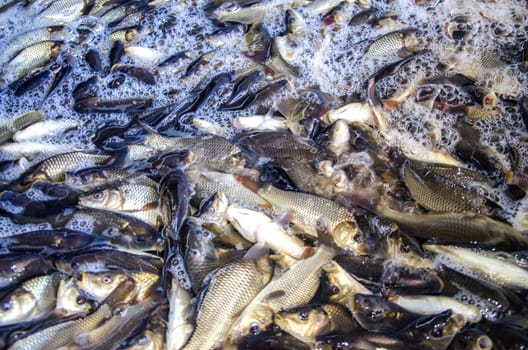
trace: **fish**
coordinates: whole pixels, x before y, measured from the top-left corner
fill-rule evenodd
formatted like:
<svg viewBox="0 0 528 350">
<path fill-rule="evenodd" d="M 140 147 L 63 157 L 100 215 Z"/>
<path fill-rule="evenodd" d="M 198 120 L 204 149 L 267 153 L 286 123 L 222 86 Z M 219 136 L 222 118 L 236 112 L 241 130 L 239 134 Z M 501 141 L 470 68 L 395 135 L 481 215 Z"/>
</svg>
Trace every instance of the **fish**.
<svg viewBox="0 0 528 350">
<path fill-rule="evenodd" d="M 36 331 L 20 339 L 18 339 L 11 345 L 10 349 L 18 350 L 27 349 L 28 347 L 45 348 L 58 348 L 70 344 L 79 334 L 87 332 L 97 327 L 102 322 L 108 319 L 112 316 L 112 309 L 133 289 L 134 285 L 130 280 L 122 281 L 120 286 L 111 294 L 105 300 L 94 312 L 86 316 L 52 325 Z"/>
<path fill-rule="evenodd" d="M 67 280 L 60 280 L 57 292 L 57 300 L 55 308 L 55 313 L 59 312 L 62 315 L 66 316 L 79 314 L 82 315 L 86 315 L 92 311 L 92 304 L 79 290 L 76 285 L 76 279 L 73 277 Z"/>
<path fill-rule="evenodd" d="M 51 312 L 55 308 L 56 300 L 56 294 L 59 283 L 62 278 L 61 273 L 53 273 L 51 274 L 32 278 L 24 282 L 18 287 L 0 301 L 1 308 L 0 315 L 0 325 L 4 326 L 15 324 L 21 322 L 29 322 L 41 319 Z"/>
<path fill-rule="evenodd" d="M 80 152 L 72 152 L 64 153 L 54 156 L 48 158 L 35 165 L 24 174 L 21 177 L 25 183 L 33 182 L 37 180 L 43 180 L 53 182 L 57 182 L 64 181 L 67 172 L 77 170 L 82 167 L 88 167 L 98 165 L 102 165 L 111 160 L 112 156 L 103 154 L 90 153 Z"/>
<path fill-rule="evenodd" d="M 336 332 L 344 332 L 353 330 L 359 327 L 347 310 L 340 306 L 332 304 L 317 304 L 313 305 L 302 306 L 280 311 L 274 315 L 274 322 L 282 329 L 298 339 L 307 343 L 315 343 L 317 336 L 323 335 Z"/>
<path fill-rule="evenodd" d="M 463 319 L 457 315 L 452 315 L 452 311 L 448 310 L 435 315 L 426 316 L 413 322 L 397 334 L 399 338 L 412 342 L 421 346 L 430 346 L 439 349 L 446 349 L 453 339 L 455 335 L 463 326 Z"/>
<path fill-rule="evenodd" d="M 2 78 L 8 85 L 20 79 L 33 70 L 44 66 L 50 62 L 54 57 L 58 55 L 63 45 L 63 41 L 43 40 L 45 41 L 38 42 L 25 48 L 16 54 L 8 63 Z"/>
<path fill-rule="evenodd" d="M 227 337 L 231 326 L 237 317 L 263 288 L 271 277 L 271 268 L 269 264 L 267 254 L 255 261 L 237 259 L 217 269 L 212 275 L 207 288 L 203 293 L 197 309 L 195 329 L 187 342 L 182 349 L 186 350 L 197 349 L 212 349 L 220 345 Z"/>
<path fill-rule="evenodd" d="M 212 171 L 196 170 L 188 170 L 186 173 L 189 179 L 194 185 L 195 196 L 202 199 L 207 199 L 219 192 L 223 193 L 229 203 L 236 203 L 242 205 L 247 205 L 258 208 L 260 207 L 265 208 L 270 206 L 269 202 L 248 188 L 244 186 L 245 180 L 243 176 Z M 251 182 L 249 179 L 247 182 Z"/>
<path fill-rule="evenodd" d="M 176 278 L 172 278 L 170 293 L 168 298 L 170 307 L 166 336 L 166 350 L 175 350 L 180 349 L 184 346 L 194 329 L 194 326 L 192 322 L 193 307 L 191 301 L 191 293 L 181 286 Z"/>
<path fill-rule="evenodd" d="M 351 302 L 349 308 L 357 322 L 365 329 L 372 332 L 390 334 L 395 334 L 402 329 L 422 316 L 421 314 L 412 312 L 388 300 L 384 297 L 378 295 L 357 293 Z"/>
<path fill-rule="evenodd" d="M 241 207 L 238 205 L 230 205 L 226 211 L 226 217 L 242 236 L 249 241 L 259 244 L 263 244 L 270 248 L 279 254 L 284 253 L 295 259 L 304 259 L 312 253 L 311 247 L 305 247 L 302 241 L 294 236 L 293 234 L 288 232 L 276 222 L 263 213 Z"/>
<path fill-rule="evenodd" d="M 409 55 L 417 50 L 418 42 L 414 35 L 417 29 L 413 28 L 408 28 L 399 30 L 385 34 L 375 39 L 368 47 L 362 59 L 373 59 L 385 55 L 397 53 L 402 57 Z"/>
<path fill-rule="evenodd" d="M 266 329 L 273 321 L 273 314 L 282 309 L 285 309 L 306 304 L 312 299 L 319 286 L 319 269 L 335 255 L 334 249 L 325 245 L 321 245 L 311 257 L 299 261 L 279 277 L 273 280 L 262 289 L 253 299 L 234 322 L 229 333 L 229 339 L 233 342 L 238 341 L 245 336 L 258 334 Z"/>
<path fill-rule="evenodd" d="M 373 333 L 365 331 L 358 331 L 342 334 L 333 334 L 319 337 L 315 345 L 315 349 L 320 350 L 343 349 L 364 349 L 373 350 L 387 348 L 398 350 L 411 349 L 409 350 L 425 349 L 420 345 L 415 346 L 412 342 L 402 340 L 394 336 L 391 336 L 380 333 Z"/>
<path fill-rule="evenodd" d="M 75 338 L 72 344 L 67 348 L 76 349 L 117 349 L 123 340 L 127 339 L 130 333 L 132 333 L 140 327 L 148 313 L 160 303 L 156 297 L 152 296 L 136 304 L 124 306 L 120 311 L 114 315 L 100 326 L 86 333 L 80 334 Z"/>
<path fill-rule="evenodd" d="M 479 309 L 473 305 L 466 305 L 452 298 L 443 296 L 425 295 L 404 296 L 398 295 L 390 295 L 387 300 L 395 303 L 404 308 L 410 311 L 424 315 L 432 315 L 440 313 L 446 310 L 451 310 L 453 315 L 458 315 L 462 318 L 456 323 L 477 323 L 481 320 L 482 316 Z"/>
<path fill-rule="evenodd" d="M 159 197 L 157 189 L 157 183 L 145 176 L 121 180 L 115 183 L 100 188 L 95 190 L 90 193 L 84 194 L 79 197 L 79 205 L 90 208 L 97 209 L 111 210 L 121 212 L 139 211 L 156 208 Z"/>
<path fill-rule="evenodd" d="M 446 246 L 427 244 L 423 246 L 425 250 L 436 253 L 440 257 L 444 258 L 448 266 L 456 270 L 458 264 L 470 270 L 475 275 L 503 286 L 519 290 L 525 290 L 528 286 L 528 271 L 514 264 L 504 261 L 483 255 L 469 249 L 455 246 Z"/>
<path fill-rule="evenodd" d="M 27 126 L 37 122 L 41 120 L 44 116 L 41 110 L 33 110 L 14 117 L 8 121 L 2 122 L 0 125 L 0 144 L 3 144 L 7 141 L 11 139 L 15 132 L 19 131 Z"/>
<path fill-rule="evenodd" d="M 86 248 L 97 240 L 97 236 L 92 235 L 77 231 L 65 229 L 59 230 L 43 230 L 27 232 L 6 238 L 3 243 L 6 248 L 13 252 L 28 252 L 39 253 L 45 255 L 57 254 L 71 251 L 72 250 Z"/>
<path fill-rule="evenodd" d="M 474 212 L 489 215 L 493 209 L 486 205 L 487 200 L 469 187 L 462 184 L 448 182 L 449 180 L 435 175 L 433 171 L 419 172 L 413 169 L 410 162 L 405 162 L 401 169 L 401 175 L 413 198 L 421 205 L 427 209 L 436 212 L 448 212 L 452 213 L 463 212 Z M 457 170 L 453 169 L 453 172 Z"/>
<path fill-rule="evenodd" d="M 363 250 L 362 234 L 359 229 L 353 214 L 343 207 L 331 200 L 310 194 L 290 191 L 283 191 L 269 185 L 257 190 L 258 195 L 271 203 L 276 214 L 282 214 L 287 213 L 291 222 L 297 227 L 296 231 L 309 235 L 316 238 L 318 234 L 316 227 L 320 227 L 331 234 L 335 242 L 339 247 L 347 249 L 351 251 L 364 253 L 369 247 Z"/>
<path fill-rule="evenodd" d="M 20 254 L 11 255 L 5 254 L 0 257 L 0 289 L 8 288 L 16 284 L 40 275 L 43 274 L 50 274 L 55 271 L 51 260 L 38 254 L 24 253 L 18 253 Z"/>
<path fill-rule="evenodd" d="M 345 306 L 351 303 L 356 294 L 371 294 L 372 292 L 364 286 L 352 276 L 345 271 L 339 264 L 332 260 L 321 267 L 329 283 L 331 295 L 329 297 L 330 301 Z"/>
</svg>

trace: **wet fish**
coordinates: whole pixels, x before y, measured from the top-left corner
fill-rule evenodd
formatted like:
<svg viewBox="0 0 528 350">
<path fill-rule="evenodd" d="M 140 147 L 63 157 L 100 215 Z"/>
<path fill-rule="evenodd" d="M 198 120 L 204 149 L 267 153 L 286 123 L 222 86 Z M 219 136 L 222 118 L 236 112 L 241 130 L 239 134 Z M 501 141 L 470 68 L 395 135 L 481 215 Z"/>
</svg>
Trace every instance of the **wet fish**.
<svg viewBox="0 0 528 350">
<path fill-rule="evenodd" d="M 318 304 L 312 305 L 302 306 L 280 311 L 274 315 L 274 322 L 282 329 L 298 339 L 307 343 L 315 343 L 317 336 L 323 335 L 336 332 L 344 332 L 353 330 L 359 327 L 348 311 L 340 306 L 331 304 Z"/>
<path fill-rule="evenodd" d="M 345 271 L 341 266 L 334 261 L 331 261 L 323 265 L 322 269 L 330 285 L 330 291 L 331 295 L 329 297 L 330 301 L 337 303 L 344 306 L 348 306 L 354 299 L 356 294 L 371 294 L 371 291 L 364 286 L 352 276 Z"/>
<path fill-rule="evenodd" d="M 63 43 L 60 41 L 45 40 L 34 44 L 27 47 L 21 51 L 14 57 L 8 63 L 2 78 L 9 84 L 14 82 L 20 79 L 33 70 L 41 67 L 49 63 L 61 50 Z"/>
<path fill-rule="evenodd" d="M 288 232 L 276 222 L 263 213 L 251 210 L 235 205 L 230 205 L 226 211 L 226 217 L 242 236 L 249 241 L 259 244 L 263 244 L 270 248 L 279 254 L 284 253 L 296 259 L 302 259 L 308 256 L 312 253 L 311 247 L 305 247 L 301 240 L 293 236 L 293 234 Z"/>
<path fill-rule="evenodd" d="M 312 299 L 319 286 L 319 269 L 333 257 L 335 253 L 333 249 L 322 244 L 311 257 L 300 261 L 293 265 L 290 269 L 268 284 L 265 288 L 260 291 L 243 311 L 233 324 L 229 333 L 231 341 L 237 341 L 246 335 L 257 334 L 265 330 L 273 321 L 273 314 L 280 310 L 306 304 Z"/>
<path fill-rule="evenodd" d="M 43 113 L 38 110 L 35 110 L 19 115 L 8 121 L 2 122 L 0 125 L 0 145 L 11 139 L 12 135 L 16 132 L 33 123 L 40 121 L 43 117 Z"/>
<path fill-rule="evenodd" d="M 91 330 L 95 328 L 102 322 L 111 317 L 113 308 L 131 291 L 134 286 L 133 282 L 127 280 L 122 283 L 99 307 L 96 311 L 85 317 L 81 317 L 77 319 L 63 322 L 44 328 L 15 341 L 9 349 L 20 350 L 31 348 L 53 348 L 57 349 L 70 343 L 80 334 Z"/>
<path fill-rule="evenodd" d="M 187 350 L 194 349 L 212 349 L 218 346 L 227 338 L 229 330 L 236 318 L 262 289 L 271 277 L 271 268 L 266 255 L 256 261 L 250 261 L 238 259 L 221 267 L 212 274 L 208 287 L 202 295 L 196 317 L 196 327 L 189 340 L 183 348 Z"/>
<path fill-rule="evenodd" d="M 385 55 L 397 53 L 402 57 L 409 55 L 417 50 L 418 42 L 414 35 L 417 30 L 418 29 L 412 28 L 399 30 L 385 34 L 377 38 L 369 45 L 363 58 L 366 59 L 373 59 Z"/>
<path fill-rule="evenodd" d="M 15 255 L 9 255 L 5 254 L 0 257 L 0 289 L 12 286 L 18 283 L 43 274 L 49 274 L 55 271 L 51 261 L 37 254 L 32 254 L 20 253 Z"/>
<path fill-rule="evenodd" d="M 35 277 L 23 283 L 12 292 L 0 301 L 1 308 L 0 315 L 0 325 L 10 325 L 21 322 L 28 322 L 41 319 L 49 313 L 55 308 L 57 290 L 60 280 L 64 277 L 59 273 L 54 273 L 50 275 Z"/>
<path fill-rule="evenodd" d="M 166 349 L 171 350 L 181 349 L 185 344 L 192 333 L 194 328 L 191 320 L 192 316 L 191 293 L 184 289 L 179 283 L 176 278 L 173 278 L 171 282 L 171 288 L 169 296 L 170 313 L 169 311 L 166 339 Z"/>
<path fill-rule="evenodd" d="M 347 210 L 333 201 L 309 194 L 290 191 L 283 191 L 268 185 L 258 190 L 258 194 L 272 204 L 274 213 L 290 215 L 289 220 L 297 227 L 296 231 L 301 232 L 314 237 L 318 237 L 317 226 L 322 230 L 327 230 L 332 236 L 337 245 L 350 251 L 366 253 L 370 247 L 364 248 L 362 240 L 362 233 L 360 232 L 353 215 Z"/>
</svg>

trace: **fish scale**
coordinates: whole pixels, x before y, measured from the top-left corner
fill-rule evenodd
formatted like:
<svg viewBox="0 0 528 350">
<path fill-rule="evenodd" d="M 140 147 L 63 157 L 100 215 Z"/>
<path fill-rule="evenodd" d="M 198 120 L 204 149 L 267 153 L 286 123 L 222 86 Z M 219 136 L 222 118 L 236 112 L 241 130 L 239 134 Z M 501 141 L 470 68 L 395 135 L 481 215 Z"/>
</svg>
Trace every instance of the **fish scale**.
<svg viewBox="0 0 528 350">
<path fill-rule="evenodd" d="M 212 349 L 220 345 L 225 338 L 236 316 L 240 314 L 249 303 L 263 287 L 270 277 L 270 268 L 267 261 L 258 263 L 265 266 L 257 266 L 257 262 L 238 259 L 218 269 L 212 276 L 208 286 L 202 295 L 196 320 L 196 327 L 188 342 L 182 349 L 187 350 L 201 350 Z"/>
</svg>

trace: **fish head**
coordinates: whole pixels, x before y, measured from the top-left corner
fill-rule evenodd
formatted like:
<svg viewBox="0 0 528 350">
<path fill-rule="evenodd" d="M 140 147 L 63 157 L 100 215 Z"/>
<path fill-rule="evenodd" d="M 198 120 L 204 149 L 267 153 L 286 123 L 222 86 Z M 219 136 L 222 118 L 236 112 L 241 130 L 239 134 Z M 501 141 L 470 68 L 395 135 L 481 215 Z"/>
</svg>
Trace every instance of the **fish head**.
<svg viewBox="0 0 528 350">
<path fill-rule="evenodd" d="M 281 311 L 275 314 L 274 319 L 275 324 L 288 333 L 301 340 L 307 342 L 313 342 L 318 334 L 323 333 L 331 328 L 330 321 L 328 315 L 321 306 L 315 305 L 313 306 L 303 306 L 287 310 Z"/>
<path fill-rule="evenodd" d="M 34 310 L 37 301 L 35 296 L 31 292 L 21 289 L 17 289 L 0 303 L 0 325 L 8 325 L 20 322 L 29 318 Z"/>
<path fill-rule="evenodd" d="M 359 255 L 369 255 L 377 252 L 380 243 L 378 237 L 366 231 L 361 231 L 355 221 L 348 220 L 340 223 L 333 229 L 333 237 L 336 244 L 340 247 Z"/>
<path fill-rule="evenodd" d="M 109 188 L 101 190 L 97 190 L 85 195 L 79 196 L 79 204 L 82 206 L 92 208 L 112 210 L 116 210 L 122 208 L 125 199 L 123 194 L 118 189 L 112 188 Z"/>
<path fill-rule="evenodd" d="M 92 306 L 88 299 L 80 292 L 76 285 L 76 280 L 72 278 L 73 279 L 67 280 L 61 280 L 59 286 L 57 293 L 57 302 L 56 309 L 60 309 L 67 314 L 86 313 L 86 314 L 90 312 L 92 308 Z"/>
<path fill-rule="evenodd" d="M 251 306 L 250 309 L 246 309 L 239 319 L 235 323 L 232 328 L 230 339 L 234 342 L 239 342 L 243 337 L 258 335 L 269 327 L 273 322 L 273 311 L 265 305 L 257 304 L 258 305 Z"/>
<path fill-rule="evenodd" d="M 102 301 L 104 299 L 113 291 L 117 288 L 117 286 L 127 279 L 127 277 L 124 273 L 110 272 L 94 273 L 82 272 L 80 279 L 76 281 L 76 285 L 80 290 L 93 297 L 98 301 Z"/>
<path fill-rule="evenodd" d="M 347 282 L 347 276 L 343 275 L 346 273 L 335 261 L 330 261 L 322 266 L 322 270 L 325 274 L 328 282 L 329 296 L 330 301 L 337 303 L 344 302 L 351 297 L 352 290 Z"/>
</svg>

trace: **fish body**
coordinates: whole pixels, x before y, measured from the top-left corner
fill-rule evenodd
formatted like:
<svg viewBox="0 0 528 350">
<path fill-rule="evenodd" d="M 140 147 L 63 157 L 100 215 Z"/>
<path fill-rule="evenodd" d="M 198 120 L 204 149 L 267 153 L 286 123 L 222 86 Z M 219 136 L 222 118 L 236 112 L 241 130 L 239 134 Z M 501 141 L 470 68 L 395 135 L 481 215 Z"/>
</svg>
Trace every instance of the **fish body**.
<svg viewBox="0 0 528 350">
<path fill-rule="evenodd" d="M 285 309 L 306 304 L 312 299 L 319 286 L 319 276 L 320 268 L 332 258 L 335 254 L 333 249 L 325 245 L 321 245 L 313 256 L 298 262 L 280 276 L 272 281 L 263 289 L 255 297 L 238 318 L 233 325 L 230 334 L 230 339 L 233 341 L 241 339 L 244 336 L 251 334 L 258 334 L 267 328 L 273 321 L 273 314 L 282 309 Z"/>
<path fill-rule="evenodd" d="M 231 205 L 227 208 L 226 217 L 242 236 L 246 239 L 252 242 L 264 244 L 278 253 L 285 253 L 296 259 L 302 259 L 311 253 L 311 248 L 305 247 L 302 241 L 288 232 L 264 213 L 251 210 L 235 205 Z"/>
<path fill-rule="evenodd" d="M 272 186 L 268 185 L 258 190 L 258 194 L 272 204 L 274 212 L 278 214 L 286 213 L 290 216 L 289 220 L 296 226 L 298 231 L 314 237 L 318 236 L 316 227 L 321 227 L 332 235 L 337 245 L 346 249 L 357 252 L 362 251 L 362 247 L 361 243 L 354 240 L 359 231 L 355 218 L 348 210 L 331 200 L 310 194 L 298 192 L 280 190 Z"/>
<path fill-rule="evenodd" d="M 203 293 L 196 315 L 196 327 L 189 340 L 182 349 L 188 350 L 195 349 L 199 350 L 216 348 L 226 339 L 229 331 L 235 319 L 261 290 L 271 277 L 271 268 L 266 255 L 258 261 L 249 261 L 238 259 L 221 267 L 212 274 L 208 287 Z"/>
<path fill-rule="evenodd" d="M 363 59 L 371 59 L 390 54 L 393 54 L 399 52 L 403 57 L 405 52 L 412 52 L 416 50 L 418 42 L 413 35 L 416 29 L 410 28 L 396 31 L 385 34 L 377 38 L 369 45 Z"/>
</svg>

